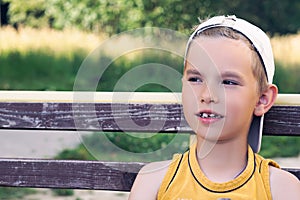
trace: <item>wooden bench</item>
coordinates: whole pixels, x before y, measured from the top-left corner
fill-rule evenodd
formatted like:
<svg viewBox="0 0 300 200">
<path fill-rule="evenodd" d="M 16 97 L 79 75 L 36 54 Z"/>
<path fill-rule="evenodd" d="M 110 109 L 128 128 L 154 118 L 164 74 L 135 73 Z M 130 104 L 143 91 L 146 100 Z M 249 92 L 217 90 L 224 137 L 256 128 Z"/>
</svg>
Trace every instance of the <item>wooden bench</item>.
<svg viewBox="0 0 300 200">
<path fill-rule="evenodd" d="M 104 92 L 94 93 L 86 92 L 76 93 L 72 92 L 0 91 L 0 129 L 15 129 L 21 131 L 26 129 L 41 130 L 64 130 L 107 131 L 112 132 L 121 131 L 150 132 L 181 133 L 192 132 L 183 118 L 180 93 L 114 93 Z M 0 186 L 52 188 L 87 189 L 121 191 L 129 191 L 138 171 L 146 163 L 134 162 L 112 162 L 92 161 L 36 159 L 14 159 L 0 158 Z M 264 135 L 271 135 L 300 136 L 300 95 L 279 95 L 277 103 L 265 116 Z M 139 126 L 134 126 L 130 123 L 124 123 L 120 129 L 118 121 L 132 119 Z M 300 168 L 287 168 L 286 170 L 294 174 L 300 179 Z M 152 121 L 151 127 L 147 126 L 150 121 L 150 113 Z M 116 110 L 122 110 L 128 112 L 113 112 Z"/>
</svg>

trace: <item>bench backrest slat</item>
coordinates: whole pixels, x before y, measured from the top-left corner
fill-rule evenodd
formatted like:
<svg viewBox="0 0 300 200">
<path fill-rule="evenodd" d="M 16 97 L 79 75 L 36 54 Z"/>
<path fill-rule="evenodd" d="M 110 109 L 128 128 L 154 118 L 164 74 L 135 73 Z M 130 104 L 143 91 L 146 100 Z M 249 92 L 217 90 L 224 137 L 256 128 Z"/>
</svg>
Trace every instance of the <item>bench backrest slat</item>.
<svg viewBox="0 0 300 200">
<path fill-rule="evenodd" d="M 12 159 L 0 159 L 0 185 L 4 186 L 23 187 L 54 188 L 85 189 L 110 190 L 125 191 L 129 191 L 136 176 L 136 172 L 143 166 L 143 163 L 127 163 L 107 162 L 85 161 L 50 160 Z"/>
<path fill-rule="evenodd" d="M 130 191 L 138 170 L 145 164 L 143 163 L 127 163 L 91 161 L 78 161 L 56 160 L 46 160 L 2 159 L 0 161 L 0 185 L 4 186 L 23 187 L 55 188 L 82 189 L 110 190 L 119 191 Z M 296 169 L 285 169 L 288 171 L 296 175 L 300 180 L 300 171 Z"/>
<path fill-rule="evenodd" d="M 109 103 L 98 103 L 94 104 L 84 103 L 18 103 L 14 102 L 10 103 L 6 103 L 0 102 L 0 128 L 13 129 L 32 129 L 55 130 L 75 130 L 104 131 L 116 131 L 159 132 L 191 132 L 190 128 L 187 124 L 183 116 L 182 107 L 180 104 L 151 104 L 147 103 L 127 104 L 117 103 L 113 104 Z M 263 133 L 266 135 L 300 135 L 300 106 L 285 106 L 275 105 L 265 116 L 265 120 Z M 151 122 L 151 126 L 147 125 Z"/>
</svg>

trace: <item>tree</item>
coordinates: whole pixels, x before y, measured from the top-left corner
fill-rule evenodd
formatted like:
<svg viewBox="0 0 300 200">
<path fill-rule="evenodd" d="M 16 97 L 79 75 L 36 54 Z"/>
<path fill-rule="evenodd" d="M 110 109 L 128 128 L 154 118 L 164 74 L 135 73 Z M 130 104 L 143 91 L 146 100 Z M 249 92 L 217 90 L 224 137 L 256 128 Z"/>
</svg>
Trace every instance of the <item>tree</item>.
<svg viewBox="0 0 300 200">
<path fill-rule="evenodd" d="M 299 30 L 300 26 L 300 11 L 300 1 L 296 0 L 277 1 L 271 0 L 266 0 L 262 1 L 258 0 L 245 1 L 239 0 L 224 0 L 222 1 L 212 1 L 212 8 L 219 11 L 222 14 L 234 14 L 251 22 L 257 25 L 270 34 L 273 35 L 276 33 L 280 34 L 295 33 Z"/>
<path fill-rule="evenodd" d="M 266 0 L 262 1 L 258 0 L 225 0 L 221 1 L 205 0 L 191 0 L 187 1 L 181 0 L 166 0 L 162 1 L 158 0 L 2 0 L 10 3 L 9 10 L 10 24 L 23 24 L 27 26 L 38 27 L 49 26 L 58 29 L 63 29 L 69 27 L 75 27 L 82 30 L 97 32 L 104 32 L 112 35 L 126 30 L 148 26 L 152 26 L 168 28 L 183 32 L 190 32 L 191 28 L 198 23 L 197 17 L 204 18 L 219 14 L 234 14 L 251 22 L 258 25 L 271 34 L 280 33 L 278 34 L 295 33 L 299 30 L 300 24 L 299 17 L 300 19 L 300 1 L 296 0 L 279 1 L 275 3 L 271 0 Z"/>
<path fill-rule="evenodd" d="M 49 19 L 45 14 L 46 8 L 46 4 L 47 0 L 33 0 L 35 1 L 29 0 L 30 1 L 24 0 L 2 0 L 5 2 L 9 3 L 9 23 L 15 26 L 22 25 L 28 26 L 36 28 L 44 26 L 47 26 L 49 23 Z"/>
</svg>

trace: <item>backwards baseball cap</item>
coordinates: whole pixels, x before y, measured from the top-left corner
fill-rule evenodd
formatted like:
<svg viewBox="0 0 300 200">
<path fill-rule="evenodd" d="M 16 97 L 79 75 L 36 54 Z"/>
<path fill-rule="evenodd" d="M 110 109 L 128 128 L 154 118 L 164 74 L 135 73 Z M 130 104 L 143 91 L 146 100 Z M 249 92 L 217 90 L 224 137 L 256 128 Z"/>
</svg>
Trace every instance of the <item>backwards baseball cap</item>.
<svg viewBox="0 0 300 200">
<path fill-rule="evenodd" d="M 213 17 L 204 22 L 199 25 L 191 35 L 186 46 L 185 57 L 185 61 L 187 56 L 188 50 L 192 40 L 205 30 L 217 27 L 226 27 L 232 29 L 237 32 L 241 34 L 248 39 L 251 44 L 258 55 L 264 68 L 268 82 L 268 83 L 272 83 L 275 70 L 274 59 L 271 45 L 269 37 L 262 30 L 256 26 L 244 20 L 233 15 L 231 16 L 219 16 Z M 263 120 L 264 116 L 255 116 L 254 114 L 251 124 L 248 135 L 248 143 L 252 148 L 255 153 L 259 152 L 261 146 L 261 142 L 263 125 Z"/>
</svg>

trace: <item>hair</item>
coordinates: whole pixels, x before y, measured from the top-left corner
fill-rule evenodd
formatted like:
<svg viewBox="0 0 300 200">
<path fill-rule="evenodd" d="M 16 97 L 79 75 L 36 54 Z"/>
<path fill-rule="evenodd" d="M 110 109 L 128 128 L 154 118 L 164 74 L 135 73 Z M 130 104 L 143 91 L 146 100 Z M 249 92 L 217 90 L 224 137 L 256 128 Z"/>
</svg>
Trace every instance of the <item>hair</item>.
<svg viewBox="0 0 300 200">
<path fill-rule="evenodd" d="M 214 37 L 224 37 L 236 40 L 240 40 L 244 42 L 248 46 L 252 53 L 252 71 L 254 76 L 257 80 L 258 86 L 258 93 L 261 94 L 265 91 L 267 90 L 268 85 L 267 78 L 262 61 L 260 57 L 251 42 L 242 34 L 228 27 L 213 27 L 200 32 L 200 33 L 195 35 L 194 38 L 201 37 L 199 36 Z"/>
</svg>

